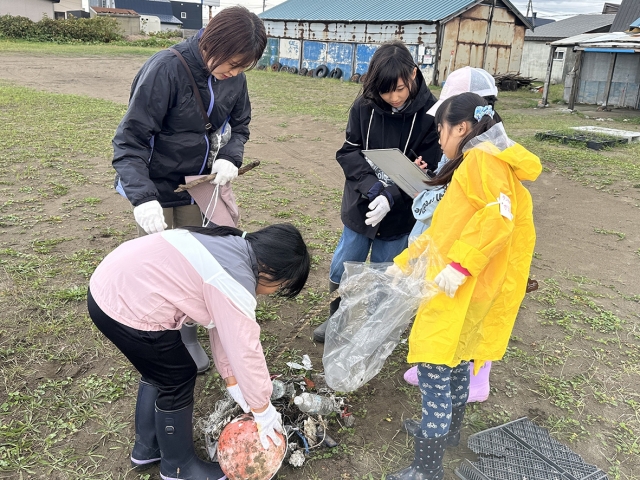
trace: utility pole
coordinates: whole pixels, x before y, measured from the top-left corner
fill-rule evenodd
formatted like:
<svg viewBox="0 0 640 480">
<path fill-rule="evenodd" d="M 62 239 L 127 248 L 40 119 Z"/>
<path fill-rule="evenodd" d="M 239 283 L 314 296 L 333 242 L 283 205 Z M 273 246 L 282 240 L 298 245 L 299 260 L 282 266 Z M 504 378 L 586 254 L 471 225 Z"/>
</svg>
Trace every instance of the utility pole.
<svg viewBox="0 0 640 480">
<path fill-rule="evenodd" d="M 263 12 L 265 11 L 266 1 L 267 0 L 263 0 Z"/>
<path fill-rule="evenodd" d="M 535 29 L 535 22 L 536 16 L 534 12 L 532 2 L 534 0 L 529 0 L 528 3 L 526 16 L 528 19 L 529 15 L 530 10 L 531 12 L 532 24 L 534 31 Z"/>
</svg>

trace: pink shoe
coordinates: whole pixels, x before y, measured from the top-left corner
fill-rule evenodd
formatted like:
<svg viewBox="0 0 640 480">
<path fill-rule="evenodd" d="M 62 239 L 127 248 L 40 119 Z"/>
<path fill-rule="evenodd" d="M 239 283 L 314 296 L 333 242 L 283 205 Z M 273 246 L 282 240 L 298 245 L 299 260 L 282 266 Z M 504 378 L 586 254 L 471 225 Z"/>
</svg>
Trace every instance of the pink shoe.
<svg viewBox="0 0 640 480">
<path fill-rule="evenodd" d="M 469 395 L 467 403 L 476 402 L 482 402 L 488 399 L 490 388 L 489 378 L 491 367 L 491 362 L 487 361 L 481 368 L 477 375 L 473 375 L 474 367 L 474 363 L 470 361 L 470 378 Z"/>
<path fill-rule="evenodd" d="M 416 386 L 420 385 L 419 384 L 418 379 L 418 367 L 417 365 L 413 367 L 412 367 L 405 372 L 404 377 L 405 381 L 410 384 Z"/>
</svg>

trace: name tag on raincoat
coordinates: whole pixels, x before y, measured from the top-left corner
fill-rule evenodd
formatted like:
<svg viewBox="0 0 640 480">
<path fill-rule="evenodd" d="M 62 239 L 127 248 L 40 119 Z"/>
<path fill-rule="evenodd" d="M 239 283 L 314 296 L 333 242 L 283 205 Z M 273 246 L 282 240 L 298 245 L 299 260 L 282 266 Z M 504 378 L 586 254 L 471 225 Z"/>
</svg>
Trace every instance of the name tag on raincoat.
<svg viewBox="0 0 640 480">
<path fill-rule="evenodd" d="M 511 201 L 509 197 L 505 194 L 501 193 L 498 200 L 501 215 L 510 220 L 513 220 L 513 216 L 511 212 Z"/>
</svg>

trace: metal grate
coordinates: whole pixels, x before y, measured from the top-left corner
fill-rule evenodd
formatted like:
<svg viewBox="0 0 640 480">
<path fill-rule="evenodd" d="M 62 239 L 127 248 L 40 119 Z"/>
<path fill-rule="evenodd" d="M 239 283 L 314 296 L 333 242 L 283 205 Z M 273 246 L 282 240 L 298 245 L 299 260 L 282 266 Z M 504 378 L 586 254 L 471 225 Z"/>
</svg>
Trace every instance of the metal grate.
<svg viewBox="0 0 640 480">
<path fill-rule="evenodd" d="M 464 461 L 454 472 L 461 480 L 608 480 L 606 473 L 594 466 L 584 462 L 581 457 L 551 437 L 546 429 L 539 427 L 525 417 L 515 421 L 477 433 L 469 437 L 468 445 L 479 457 L 477 462 Z"/>
</svg>

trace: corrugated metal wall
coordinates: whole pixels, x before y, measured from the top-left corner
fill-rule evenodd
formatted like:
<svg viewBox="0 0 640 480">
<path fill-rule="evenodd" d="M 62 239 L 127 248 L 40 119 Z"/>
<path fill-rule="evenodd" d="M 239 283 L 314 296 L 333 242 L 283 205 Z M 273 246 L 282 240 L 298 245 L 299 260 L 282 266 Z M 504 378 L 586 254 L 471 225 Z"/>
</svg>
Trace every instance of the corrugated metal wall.
<svg viewBox="0 0 640 480">
<path fill-rule="evenodd" d="M 521 25 L 517 25 L 515 16 L 509 9 L 485 5 L 477 5 L 448 22 L 445 27 L 438 72 L 438 80 L 443 82 L 451 71 L 466 66 L 484 68 L 493 75 L 519 72 L 524 43 L 525 27 Z"/>
<path fill-rule="evenodd" d="M 301 43 L 299 40 L 285 39 L 279 39 L 279 61 L 281 65 L 285 65 L 288 67 L 293 67 L 300 68 L 300 63 Z"/>
<path fill-rule="evenodd" d="M 398 38 L 408 44 L 436 44 L 436 24 L 379 24 L 353 23 L 322 23 L 304 22 L 276 21 L 264 20 L 268 37 L 286 38 L 335 42 L 362 43 L 380 43 Z"/>
<path fill-rule="evenodd" d="M 277 38 L 268 38 L 267 45 L 263 54 L 258 64 L 268 66 L 278 61 L 279 43 L 280 40 Z"/>
<path fill-rule="evenodd" d="M 640 54 L 618 54 L 609 97 L 608 105 L 621 107 L 640 108 Z M 612 57 L 612 53 L 584 52 L 584 58 L 579 83 L 577 99 L 578 103 L 603 105 L 605 101 L 604 97 L 606 86 L 607 78 Z"/>
<path fill-rule="evenodd" d="M 405 42 L 428 80 L 432 78 L 436 52 L 436 26 L 425 24 L 409 24 L 405 25 L 391 24 L 362 24 L 264 21 L 270 41 L 259 64 L 269 65 L 277 61 L 283 65 L 301 68 L 314 69 L 324 64 L 331 70 L 338 68 L 342 69 L 344 81 L 356 73 L 362 74 L 366 72 L 371 57 L 381 43 L 393 39 L 399 39 Z"/>
<path fill-rule="evenodd" d="M 381 43 L 394 39 L 402 40 L 410 49 L 426 80 L 430 83 L 444 80 L 450 71 L 464 66 L 483 67 L 493 74 L 519 72 L 524 40 L 525 26 L 516 24 L 516 16 L 506 8 L 477 5 L 445 24 L 443 44 L 438 57 L 438 25 L 425 23 L 399 24 L 391 23 L 387 24 L 278 21 L 264 20 L 268 36 L 281 42 L 279 60 L 282 65 L 301 67 L 309 69 L 324 65 L 331 69 L 338 67 L 343 70 L 343 79 L 348 79 L 354 73 L 362 74 L 366 72 L 370 58 Z M 284 40 L 300 42 L 299 48 L 300 56 L 294 58 L 294 53 L 289 46 L 285 55 L 282 44 Z M 269 64 L 275 62 L 271 42 L 267 48 L 272 50 L 264 56 L 260 63 Z M 434 68 L 439 65 L 437 76 Z"/>
</svg>

